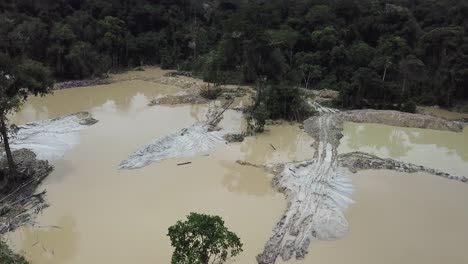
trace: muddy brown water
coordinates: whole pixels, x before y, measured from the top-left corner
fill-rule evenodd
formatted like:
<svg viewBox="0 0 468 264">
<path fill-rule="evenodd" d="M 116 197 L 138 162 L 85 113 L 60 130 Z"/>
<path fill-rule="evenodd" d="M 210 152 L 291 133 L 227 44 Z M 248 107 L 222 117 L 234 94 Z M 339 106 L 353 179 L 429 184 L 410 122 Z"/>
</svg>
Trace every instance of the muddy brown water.
<svg viewBox="0 0 468 264">
<path fill-rule="evenodd" d="M 271 175 L 258 168 L 240 166 L 234 161 L 243 160 L 259 164 L 268 164 L 309 159 L 313 155 L 312 139 L 295 125 L 270 126 L 265 134 L 247 139 L 241 144 L 221 145 L 207 156 L 202 154 L 192 158 L 163 161 L 138 170 L 119 171 L 116 166 L 131 153 L 158 137 L 188 126 L 204 118 L 207 107 L 203 105 L 168 107 L 160 106 L 148 107 L 146 103 L 158 96 L 181 92 L 180 88 L 155 83 L 150 80 L 165 73 L 157 68 L 115 76 L 118 82 L 108 85 L 61 90 L 46 98 L 32 98 L 12 120 L 19 124 L 41 119 L 52 118 L 80 111 L 90 111 L 100 122 L 81 133 L 81 143 L 67 152 L 62 160 L 54 162 L 56 169 L 43 184 L 50 206 L 37 219 L 39 228 L 24 227 L 8 235 L 10 244 L 34 264 L 140 263 L 169 263 L 172 251 L 166 229 L 192 211 L 222 216 L 228 227 L 239 235 L 244 245 L 244 252 L 233 262 L 238 263 L 255 263 L 255 256 L 260 253 L 271 232 L 286 206 L 284 196 L 270 187 Z M 344 240 L 312 243 L 308 257 L 302 263 L 468 263 L 468 252 L 464 249 L 468 243 L 468 209 L 468 186 L 423 174 L 411 175 L 385 171 L 359 173 L 351 176 L 356 190 L 353 198 L 357 202 L 346 212 L 352 230 Z M 341 150 L 368 150 L 372 145 L 378 154 L 397 153 L 395 157 L 415 162 L 422 161 L 441 169 L 452 167 L 459 173 L 465 172 L 468 155 L 466 132 L 442 139 L 446 132 L 435 138 L 403 141 L 406 148 L 394 143 L 386 143 L 393 135 L 381 136 L 382 130 L 369 131 L 363 139 L 351 124 L 347 124 Z M 227 128 L 237 128 L 241 122 L 236 112 L 228 112 L 221 125 Z M 417 153 L 424 153 L 429 150 L 436 155 L 417 158 Z M 442 156 L 451 164 L 434 162 Z M 194 162 L 186 166 L 176 166 L 185 161 Z M 373 142 L 368 136 L 383 137 Z"/>
<path fill-rule="evenodd" d="M 338 150 L 342 153 L 353 151 L 361 151 L 377 155 L 383 158 L 390 158 L 438 169 L 457 175 L 468 176 L 468 130 L 466 127 L 462 133 L 440 131 L 425 129 L 403 128 L 377 124 L 367 124 L 345 123 L 343 132 L 344 136 L 341 140 L 341 144 Z"/>
<path fill-rule="evenodd" d="M 466 185 L 421 173 L 411 175 L 392 171 L 365 171 L 352 176 L 355 192 L 354 197 L 355 203 L 348 209 L 347 216 L 350 226 L 350 232 L 343 240 L 320 242 L 311 245 L 309 256 L 305 261 L 294 261 L 289 263 L 321 264 L 326 263 L 337 264 L 341 263 L 392 264 L 396 263 L 411 264 L 433 264 L 448 263 L 461 264 L 468 263 L 468 254 L 465 249 L 468 242 L 468 229 L 466 225 L 468 218 L 468 211 L 465 206 L 468 201 L 468 193 Z"/>
</svg>

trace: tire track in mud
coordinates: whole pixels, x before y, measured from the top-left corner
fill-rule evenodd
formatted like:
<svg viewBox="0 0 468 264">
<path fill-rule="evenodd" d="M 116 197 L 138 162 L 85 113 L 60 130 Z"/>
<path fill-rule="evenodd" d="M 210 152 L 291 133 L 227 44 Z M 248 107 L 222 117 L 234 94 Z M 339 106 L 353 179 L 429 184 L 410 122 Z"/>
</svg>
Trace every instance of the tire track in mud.
<svg viewBox="0 0 468 264">
<path fill-rule="evenodd" d="M 286 262 L 292 258 L 303 259 L 307 253 L 308 248 L 312 240 L 330 240 L 343 238 L 348 232 L 348 223 L 343 212 L 352 201 L 350 197 L 352 193 L 352 184 L 347 175 L 349 170 L 354 171 L 365 169 L 389 169 L 410 172 L 424 171 L 438 176 L 463 182 L 468 182 L 468 178 L 461 176 L 456 176 L 425 167 L 389 159 L 381 159 L 375 156 L 359 153 L 353 153 L 338 155 L 337 149 L 342 138 L 343 121 L 387 124 L 396 126 L 424 128 L 457 132 L 463 131 L 463 124 L 438 118 L 392 111 L 364 110 L 357 110 L 336 113 L 332 111 L 321 111 L 321 115 L 312 117 L 305 122 L 305 130 L 316 140 L 313 160 L 276 166 L 276 169 L 269 169 L 276 175 L 273 181 L 273 185 L 286 195 L 288 202 L 287 208 L 282 218 L 273 229 L 273 235 L 266 244 L 263 252 L 257 256 L 257 263 L 262 264 L 274 264 L 279 256 Z"/>
<path fill-rule="evenodd" d="M 274 228 L 273 235 L 266 244 L 263 253 L 257 256 L 257 263 L 262 264 L 274 264 L 279 256 L 286 261 L 292 258 L 303 259 L 308 252 L 308 248 L 312 240 L 330 240 L 342 238 L 348 231 L 348 223 L 342 211 L 353 201 L 349 198 L 352 192 L 352 185 L 346 174 L 346 171 L 338 167 L 338 154 L 337 149 L 342 133 L 333 128 L 340 125 L 340 121 L 331 113 L 312 118 L 306 124 L 306 130 L 310 130 L 318 142 L 313 160 L 285 165 L 283 171 L 274 178 L 273 184 L 285 193 L 288 199 L 288 205 L 283 217 Z"/>
</svg>

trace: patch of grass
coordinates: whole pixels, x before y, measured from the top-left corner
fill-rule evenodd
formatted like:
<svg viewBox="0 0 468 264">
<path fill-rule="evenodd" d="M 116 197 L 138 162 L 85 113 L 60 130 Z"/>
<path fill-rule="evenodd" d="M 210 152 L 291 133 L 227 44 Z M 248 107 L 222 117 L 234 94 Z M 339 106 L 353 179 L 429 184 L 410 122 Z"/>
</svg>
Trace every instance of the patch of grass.
<svg viewBox="0 0 468 264">
<path fill-rule="evenodd" d="M 24 257 L 17 254 L 13 252 L 3 240 L 0 240 L 0 263 L 3 264 L 29 264 L 29 263 Z"/>
</svg>

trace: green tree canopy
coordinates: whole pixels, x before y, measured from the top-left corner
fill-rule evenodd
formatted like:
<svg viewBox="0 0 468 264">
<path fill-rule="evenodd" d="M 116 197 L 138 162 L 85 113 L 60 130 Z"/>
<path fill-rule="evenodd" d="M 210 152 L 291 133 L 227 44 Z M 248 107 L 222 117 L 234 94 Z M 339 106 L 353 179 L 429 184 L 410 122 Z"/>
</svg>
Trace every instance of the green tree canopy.
<svg viewBox="0 0 468 264">
<path fill-rule="evenodd" d="M 238 236 L 234 233 L 228 230 L 224 225 L 224 221 L 218 216 L 213 216 L 195 213 L 191 213 L 184 222 L 179 221 L 174 225 L 169 228 L 168 235 L 171 240 L 171 244 L 174 248 L 171 264 L 197 264 L 224 263 L 228 258 L 236 256 L 242 252 L 242 244 Z"/>
<path fill-rule="evenodd" d="M 426 1 L 422 0 L 296 0 L 292 1 L 280 0 L 257 1 L 229 0 L 198 1 L 194 0 L 132 0 L 120 1 L 106 0 L 84 1 L 11 1 L 0 1 L 0 51 L 10 56 L 39 61 L 51 68 L 57 79 L 75 79 L 95 77 L 110 70 L 118 70 L 145 64 L 194 72 L 202 77 L 224 82 L 255 84 L 260 96 L 267 83 L 277 85 L 281 83 L 291 86 L 300 84 L 319 89 L 352 90 L 353 79 L 359 68 L 367 68 L 380 77 L 385 95 L 374 93 L 362 94 L 367 102 L 380 102 L 385 97 L 385 106 L 399 105 L 404 97 L 410 97 L 420 104 L 437 104 L 449 106 L 468 100 L 468 83 L 467 70 L 468 42 L 467 1 L 455 0 Z M 424 64 L 427 78 L 412 80 L 413 75 L 403 72 L 407 56 L 413 56 Z M 314 62 L 297 63 L 298 54 L 315 54 Z M 342 106 L 350 108 L 359 107 L 356 100 L 349 100 L 342 95 Z M 404 91 L 404 96 L 393 96 L 395 92 Z M 302 79 L 313 75 L 308 82 Z M 210 69 L 216 69 L 214 74 L 209 73 Z"/>
</svg>

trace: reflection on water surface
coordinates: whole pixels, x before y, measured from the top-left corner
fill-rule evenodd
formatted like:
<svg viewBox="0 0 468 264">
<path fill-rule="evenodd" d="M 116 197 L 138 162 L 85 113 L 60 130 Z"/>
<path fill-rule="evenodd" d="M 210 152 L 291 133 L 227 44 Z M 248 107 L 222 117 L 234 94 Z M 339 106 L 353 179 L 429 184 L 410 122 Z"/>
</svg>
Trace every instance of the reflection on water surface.
<svg viewBox="0 0 468 264">
<path fill-rule="evenodd" d="M 367 124 L 345 123 L 343 136 L 339 150 L 342 153 L 354 151 L 361 151 L 371 153 L 386 158 L 391 158 L 421 165 L 464 176 L 468 176 L 468 128 L 460 133 L 424 129 L 404 128 L 375 124 Z"/>
</svg>

